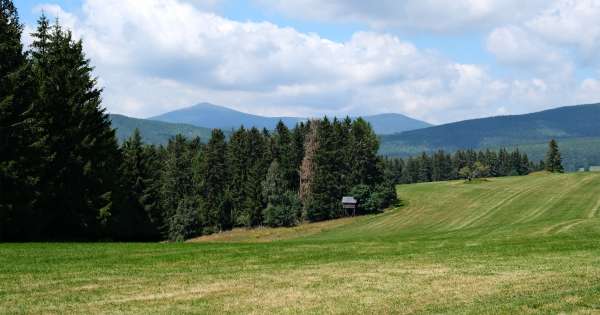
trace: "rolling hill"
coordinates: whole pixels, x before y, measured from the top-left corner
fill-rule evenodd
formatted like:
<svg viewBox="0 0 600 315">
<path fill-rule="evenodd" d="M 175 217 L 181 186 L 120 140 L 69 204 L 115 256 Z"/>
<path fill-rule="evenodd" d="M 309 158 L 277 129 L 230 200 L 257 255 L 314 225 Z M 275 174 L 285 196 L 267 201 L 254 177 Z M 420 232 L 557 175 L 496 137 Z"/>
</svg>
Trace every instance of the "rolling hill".
<svg viewBox="0 0 600 315">
<path fill-rule="evenodd" d="M 117 313 L 140 314 L 186 313 L 269 314 L 275 313 L 314 314 L 523 314 L 593 314 L 599 311 L 600 274 L 600 173 L 552 174 L 539 173 L 521 177 L 509 177 L 469 183 L 460 181 L 402 185 L 397 188 L 403 205 L 380 214 L 305 225 L 294 228 L 239 230 L 197 240 L 193 243 L 78 243 L 0 244 L 0 276 L 3 280 L 0 308 L 7 313 Z"/>
<path fill-rule="evenodd" d="M 550 139 L 555 138 L 564 146 L 565 162 L 570 170 L 600 163 L 600 104 L 583 105 L 563 107 L 524 115 L 502 116 L 469 120 L 404 132 L 392 135 L 385 135 L 381 137 L 382 143 L 381 150 L 382 154 L 394 156 L 406 156 L 443 149 L 449 151 L 459 149 L 500 148 L 498 147 L 518 148 L 530 154 L 532 158 L 537 160 L 542 159 L 545 153 L 545 145 Z"/>
<path fill-rule="evenodd" d="M 211 129 L 184 124 L 176 124 L 150 120 L 134 118 L 116 114 L 112 114 L 108 116 L 112 123 L 113 128 L 115 128 L 118 140 L 122 142 L 126 139 L 131 136 L 136 128 L 140 130 L 142 138 L 145 143 L 158 145 L 167 143 L 170 138 L 178 134 L 181 134 L 189 138 L 200 137 L 203 141 L 209 138 L 211 134 Z"/>
<path fill-rule="evenodd" d="M 242 125 L 247 127 L 252 126 L 262 129 L 265 128 L 272 130 L 281 119 L 288 127 L 293 127 L 297 122 L 304 121 L 308 118 L 292 117 L 267 117 L 249 114 L 237 111 L 232 109 L 207 103 L 200 103 L 200 104 L 149 118 L 148 119 L 173 123 L 181 123 L 210 128 L 218 128 L 226 130 L 235 129 Z M 400 114 L 380 114 L 371 116 L 363 116 L 363 118 L 371 123 L 374 129 L 377 134 L 391 134 L 408 130 L 412 130 L 432 126 L 425 122 L 413 119 Z"/>
</svg>

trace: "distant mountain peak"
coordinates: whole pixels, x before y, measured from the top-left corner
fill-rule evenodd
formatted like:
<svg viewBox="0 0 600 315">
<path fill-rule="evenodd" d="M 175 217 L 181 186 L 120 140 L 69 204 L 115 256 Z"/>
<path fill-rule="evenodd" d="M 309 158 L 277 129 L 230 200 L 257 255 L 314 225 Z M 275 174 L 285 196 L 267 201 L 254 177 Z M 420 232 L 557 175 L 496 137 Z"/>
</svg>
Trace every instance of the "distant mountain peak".
<svg viewBox="0 0 600 315">
<path fill-rule="evenodd" d="M 288 127 L 292 127 L 301 121 L 305 121 L 309 118 L 301 117 L 270 117 L 251 114 L 243 112 L 223 106 L 212 104 L 207 102 L 203 102 L 192 106 L 165 113 L 161 115 L 149 118 L 149 119 L 173 123 L 183 123 L 201 127 L 229 130 L 237 128 L 241 126 L 274 129 L 276 125 L 281 119 Z M 391 134 L 409 130 L 418 129 L 433 126 L 426 122 L 414 119 L 401 114 L 393 113 L 383 113 L 378 115 L 362 116 L 366 121 L 370 122 L 374 130 L 378 134 Z"/>
</svg>

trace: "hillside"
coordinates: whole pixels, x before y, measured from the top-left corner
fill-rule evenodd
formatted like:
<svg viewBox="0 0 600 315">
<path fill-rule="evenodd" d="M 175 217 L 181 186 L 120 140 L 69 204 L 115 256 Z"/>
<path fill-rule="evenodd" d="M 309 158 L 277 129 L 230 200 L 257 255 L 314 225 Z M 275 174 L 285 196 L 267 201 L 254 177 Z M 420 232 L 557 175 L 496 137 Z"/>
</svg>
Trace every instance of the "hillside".
<svg viewBox="0 0 600 315">
<path fill-rule="evenodd" d="M 211 133 L 211 129 L 184 124 L 177 124 L 143 119 L 139 119 L 115 114 L 111 114 L 109 117 L 112 123 L 113 128 L 115 128 L 118 140 L 121 142 L 131 136 L 136 128 L 138 128 L 145 143 L 160 145 L 158 144 L 166 144 L 168 140 L 178 134 L 181 134 L 190 138 L 199 137 L 204 141 L 210 137 Z"/>
<path fill-rule="evenodd" d="M 466 183 L 462 180 L 458 181 L 400 185 L 397 190 L 403 205 L 379 215 L 359 217 L 318 223 L 292 228 L 245 230 L 237 230 L 199 238 L 193 241 L 242 241 L 303 240 L 341 241 L 358 240 L 460 240 L 464 241 L 485 240 L 502 240 L 528 238 L 562 237 L 583 234 L 600 238 L 600 173 L 585 173 L 561 174 L 536 173 L 526 176 L 495 178 L 480 182 Z"/>
<path fill-rule="evenodd" d="M 193 313 L 261 314 L 272 313 L 321 314 L 375 313 L 476 314 L 551 314 L 566 313 L 597 314 L 600 273 L 600 173 L 538 174 L 522 177 L 499 178 L 468 184 L 458 181 L 398 186 L 404 205 L 381 214 L 320 223 L 288 229 L 238 230 L 184 244 L 97 243 L 79 244 L 58 243 L 0 244 L 0 276 L 3 280 L 0 308 L 7 313 L 124 313 L 132 314 Z"/>
<path fill-rule="evenodd" d="M 220 128 L 225 130 L 229 130 L 237 128 L 242 125 L 247 126 L 253 126 L 261 129 L 266 128 L 272 130 L 281 119 L 288 127 L 293 127 L 297 122 L 304 121 L 308 118 L 294 117 L 268 117 L 249 114 L 230 109 L 226 107 L 205 103 L 201 103 L 196 105 L 149 118 L 149 119 L 173 123 L 181 123 L 210 128 Z M 381 115 L 363 116 L 363 118 L 371 123 L 374 129 L 377 134 L 389 134 L 432 126 L 425 122 L 413 119 L 400 114 L 379 114 Z"/>
<path fill-rule="evenodd" d="M 600 163 L 600 104 L 563 107 L 524 115 L 503 116 L 469 120 L 400 133 L 393 135 L 382 136 L 382 143 L 381 150 L 382 154 L 396 156 L 405 156 L 442 149 L 449 151 L 460 149 L 498 148 L 503 147 L 513 148 L 518 147 L 530 154 L 532 158 L 538 160 L 542 158 L 545 151 L 538 149 L 552 138 L 556 138 L 560 144 L 565 144 L 565 163 L 570 170 Z"/>
</svg>

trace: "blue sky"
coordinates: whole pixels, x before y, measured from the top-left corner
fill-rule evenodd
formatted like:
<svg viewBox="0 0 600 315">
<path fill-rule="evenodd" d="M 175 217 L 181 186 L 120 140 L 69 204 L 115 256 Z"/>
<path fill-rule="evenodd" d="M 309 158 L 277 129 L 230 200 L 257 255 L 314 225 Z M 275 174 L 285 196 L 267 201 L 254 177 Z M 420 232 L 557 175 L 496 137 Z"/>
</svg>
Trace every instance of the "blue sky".
<svg viewBox="0 0 600 315">
<path fill-rule="evenodd" d="M 397 112 L 436 123 L 500 114 L 517 114 L 565 105 L 600 101 L 600 81 L 596 53 L 600 47 L 600 0 L 517 1 L 513 0 L 458 0 L 451 2 L 436 0 L 378 1 L 340 0 L 251 0 L 245 1 L 223 0 L 15 0 L 29 33 L 42 10 L 52 17 L 58 16 L 63 24 L 84 40 L 86 52 L 96 67 L 96 74 L 104 90 L 104 103 L 109 111 L 139 117 L 146 117 L 201 102 L 210 102 L 257 114 L 313 116 Z"/>
</svg>

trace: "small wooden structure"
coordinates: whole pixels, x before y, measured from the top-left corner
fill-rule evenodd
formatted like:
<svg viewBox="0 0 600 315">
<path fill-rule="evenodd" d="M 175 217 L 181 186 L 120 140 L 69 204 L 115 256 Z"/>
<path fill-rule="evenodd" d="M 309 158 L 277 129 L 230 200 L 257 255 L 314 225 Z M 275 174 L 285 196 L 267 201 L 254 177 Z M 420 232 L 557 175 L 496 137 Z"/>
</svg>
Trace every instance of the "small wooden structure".
<svg viewBox="0 0 600 315">
<path fill-rule="evenodd" d="M 358 203 L 356 199 L 354 197 L 350 196 L 344 196 L 342 199 L 342 203 L 343 207 L 346 211 L 350 209 L 352 210 L 352 216 L 355 216 L 356 212 L 356 208 Z"/>
</svg>

